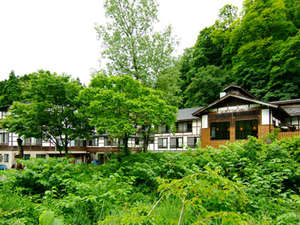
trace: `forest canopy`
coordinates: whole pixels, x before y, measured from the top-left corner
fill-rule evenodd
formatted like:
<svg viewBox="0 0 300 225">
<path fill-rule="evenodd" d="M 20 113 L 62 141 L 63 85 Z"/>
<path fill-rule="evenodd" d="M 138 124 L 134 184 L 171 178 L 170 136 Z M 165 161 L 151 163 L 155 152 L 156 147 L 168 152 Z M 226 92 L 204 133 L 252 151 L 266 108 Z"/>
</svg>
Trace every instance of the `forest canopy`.
<svg viewBox="0 0 300 225">
<path fill-rule="evenodd" d="M 296 98 L 300 96 L 300 33 L 299 29 L 300 25 L 299 20 L 300 4 L 300 0 L 246 0 L 243 5 L 243 9 L 240 16 L 237 16 L 237 11 L 236 7 L 229 5 L 225 5 L 220 11 L 219 18 L 213 25 L 202 30 L 199 35 L 196 43 L 193 47 L 186 49 L 180 61 L 181 95 L 183 99 L 181 106 L 184 107 L 201 106 L 209 104 L 218 97 L 221 90 L 232 83 L 243 87 L 258 98 L 266 101 L 283 100 Z"/>
</svg>

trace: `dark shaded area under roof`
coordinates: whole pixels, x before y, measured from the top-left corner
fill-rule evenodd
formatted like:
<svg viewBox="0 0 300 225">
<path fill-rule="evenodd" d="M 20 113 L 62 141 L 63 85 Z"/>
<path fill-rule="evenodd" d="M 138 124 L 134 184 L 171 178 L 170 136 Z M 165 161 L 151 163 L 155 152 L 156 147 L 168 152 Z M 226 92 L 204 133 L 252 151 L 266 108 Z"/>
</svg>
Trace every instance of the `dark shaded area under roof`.
<svg viewBox="0 0 300 225">
<path fill-rule="evenodd" d="M 293 107 L 287 107 L 281 108 L 286 112 L 291 116 L 293 117 L 296 116 L 300 116 L 300 104 L 299 106 Z"/>
<path fill-rule="evenodd" d="M 192 107 L 194 108 L 189 108 L 179 109 L 177 115 L 177 121 L 191 120 L 195 119 L 199 119 L 200 118 L 192 115 L 192 114 L 202 108 L 203 107 Z"/>
<path fill-rule="evenodd" d="M 291 116 L 293 117 L 296 116 L 300 116 L 300 100 L 299 98 L 297 99 L 286 100 L 280 101 L 274 101 L 270 103 L 274 104 L 279 105 L 283 110 Z"/>
</svg>

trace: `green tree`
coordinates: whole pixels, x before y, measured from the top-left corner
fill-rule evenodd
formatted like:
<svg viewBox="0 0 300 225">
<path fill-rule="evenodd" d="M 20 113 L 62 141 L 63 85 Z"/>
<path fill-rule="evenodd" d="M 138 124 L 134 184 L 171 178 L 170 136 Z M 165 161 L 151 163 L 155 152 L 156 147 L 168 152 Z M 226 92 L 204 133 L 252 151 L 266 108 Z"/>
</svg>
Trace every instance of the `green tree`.
<svg viewBox="0 0 300 225">
<path fill-rule="evenodd" d="M 21 96 L 23 83 L 27 83 L 26 82 L 29 78 L 29 77 L 25 75 L 26 76 L 19 77 L 15 75 L 14 71 L 11 71 L 11 72 L 8 79 L 0 82 L 0 107 L 6 107 L 10 106 L 13 102 L 14 101 L 19 100 Z"/>
<path fill-rule="evenodd" d="M 129 76 L 115 76 L 109 77 L 99 74 L 93 78 L 89 87 L 81 92 L 81 98 L 85 105 L 86 112 L 89 117 L 91 125 L 96 127 L 98 133 L 101 134 L 107 133 L 110 137 L 123 140 L 124 153 L 129 153 L 128 141 L 131 136 L 139 134 L 143 136 L 144 142 L 143 150 L 147 152 L 149 138 L 152 133 L 156 130 L 158 126 L 164 123 L 171 125 L 175 122 L 176 118 L 175 114 L 176 110 L 174 107 L 167 105 L 165 101 L 161 98 L 160 92 L 144 87 L 139 81 L 135 80 Z"/>
<path fill-rule="evenodd" d="M 67 155 L 68 151 L 69 140 L 86 137 L 90 136 L 92 130 L 87 120 L 78 110 L 81 103 L 78 97 L 79 91 L 83 88 L 77 81 L 71 80 L 69 76 L 52 74 L 48 71 L 40 71 L 36 73 L 30 74 L 30 79 L 26 86 L 23 87 L 22 95 L 20 101 L 14 101 L 9 110 L 10 114 L 4 119 L 1 122 L 2 127 L 7 128 L 9 132 L 14 132 L 21 136 L 28 138 L 30 137 L 41 138 L 45 140 L 49 140 L 56 145 L 57 149 L 60 153 L 64 150 Z"/>
<path fill-rule="evenodd" d="M 97 26 L 96 29 L 100 38 L 104 45 L 104 50 L 101 54 L 106 58 L 108 62 L 106 66 L 109 74 L 116 75 L 129 75 L 136 79 L 140 80 L 143 84 L 152 87 L 154 86 L 157 76 L 172 64 L 172 59 L 171 54 L 174 49 L 174 40 L 171 36 L 171 26 L 162 32 L 154 32 L 153 25 L 158 21 L 157 14 L 157 3 L 153 0 L 106 0 L 104 5 L 109 22 L 105 25 Z"/>
<path fill-rule="evenodd" d="M 180 86 L 183 93 L 183 102 L 182 106 L 186 107 L 201 103 L 210 104 L 206 101 L 218 98 L 219 90 L 230 84 L 235 84 L 241 86 L 257 97 L 266 101 L 274 100 L 295 98 L 299 97 L 299 59 L 300 55 L 298 51 L 299 47 L 299 10 L 300 5 L 298 0 L 245 0 L 243 10 L 240 17 L 237 16 L 237 11 L 236 7 L 230 5 L 226 5 L 220 10 L 219 19 L 211 26 L 200 31 L 196 44 L 185 52 L 180 70 L 180 77 L 182 81 Z M 216 66 L 224 72 L 221 80 L 218 73 L 209 75 L 204 73 L 204 67 L 213 68 L 208 66 Z M 206 83 L 206 81 L 214 81 L 216 88 L 214 94 L 211 90 L 212 86 Z M 203 96 L 208 94 L 209 97 L 205 100 Z M 198 85 L 202 90 L 196 91 Z M 206 74 L 203 78 L 201 74 Z"/>
<path fill-rule="evenodd" d="M 201 106 L 205 106 L 216 100 L 219 96 L 215 94 L 220 93 L 224 84 L 225 80 L 224 71 L 219 67 L 210 65 L 208 66 L 199 68 L 184 92 L 184 95 L 190 96 L 185 103 L 185 107 Z"/>
<path fill-rule="evenodd" d="M 167 103 L 171 105 L 176 106 L 178 107 L 182 102 L 180 85 L 182 81 L 180 78 L 180 71 L 181 63 L 180 65 L 181 58 L 174 60 L 174 64 L 168 68 L 167 68 L 158 75 L 154 88 L 157 90 L 160 90 L 164 92 L 164 95 L 162 96 Z"/>
</svg>

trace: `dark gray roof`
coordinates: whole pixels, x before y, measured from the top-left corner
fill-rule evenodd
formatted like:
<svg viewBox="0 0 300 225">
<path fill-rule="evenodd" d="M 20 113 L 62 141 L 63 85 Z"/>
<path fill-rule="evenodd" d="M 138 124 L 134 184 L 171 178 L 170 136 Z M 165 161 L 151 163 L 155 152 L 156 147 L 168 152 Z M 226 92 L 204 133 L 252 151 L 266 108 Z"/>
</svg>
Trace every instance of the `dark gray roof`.
<svg viewBox="0 0 300 225">
<path fill-rule="evenodd" d="M 293 99 L 289 100 L 277 101 L 269 102 L 273 104 L 284 105 L 295 104 L 299 104 L 300 103 L 300 99 Z"/>
<path fill-rule="evenodd" d="M 178 121 L 189 120 L 198 119 L 200 118 L 192 115 L 192 114 L 202 108 L 203 107 L 195 107 L 193 108 L 189 108 L 179 109 L 177 115 L 177 119 Z"/>
<path fill-rule="evenodd" d="M 293 117 L 294 116 L 300 116 L 300 105 L 296 107 L 284 107 L 283 110 L 287 112 L 289 115 Z"/>
</svg>

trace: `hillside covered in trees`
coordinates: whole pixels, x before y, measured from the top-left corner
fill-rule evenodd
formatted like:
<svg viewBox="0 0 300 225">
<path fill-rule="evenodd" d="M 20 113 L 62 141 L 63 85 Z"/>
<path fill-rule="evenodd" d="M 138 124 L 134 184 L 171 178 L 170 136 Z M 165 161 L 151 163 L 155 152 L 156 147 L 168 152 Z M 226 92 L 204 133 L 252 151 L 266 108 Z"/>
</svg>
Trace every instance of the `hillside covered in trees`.
<svg viewBox="0 0 300 225">
<path fill-rule="evenodd" d="M 229 5 L 224 6 L 220 11 L 219 18 L 213 25 L 202 30 L 199 35 L 196 43 L 192 48 L 186 49 L 179 63 L 179 75 L 182 80 L 180 84 L 182 102 L 181 107 L 203 106 L 209 104 L 218 98 L 219 93 L 222 89 L 231 84 L 239 85 L 260 99 L 267 101 L 292 99 L 300 97 L 300 0 L 245 0 L 243 9 L 240 16 L 238 16 L 236 7 Z"/>
</svg>

